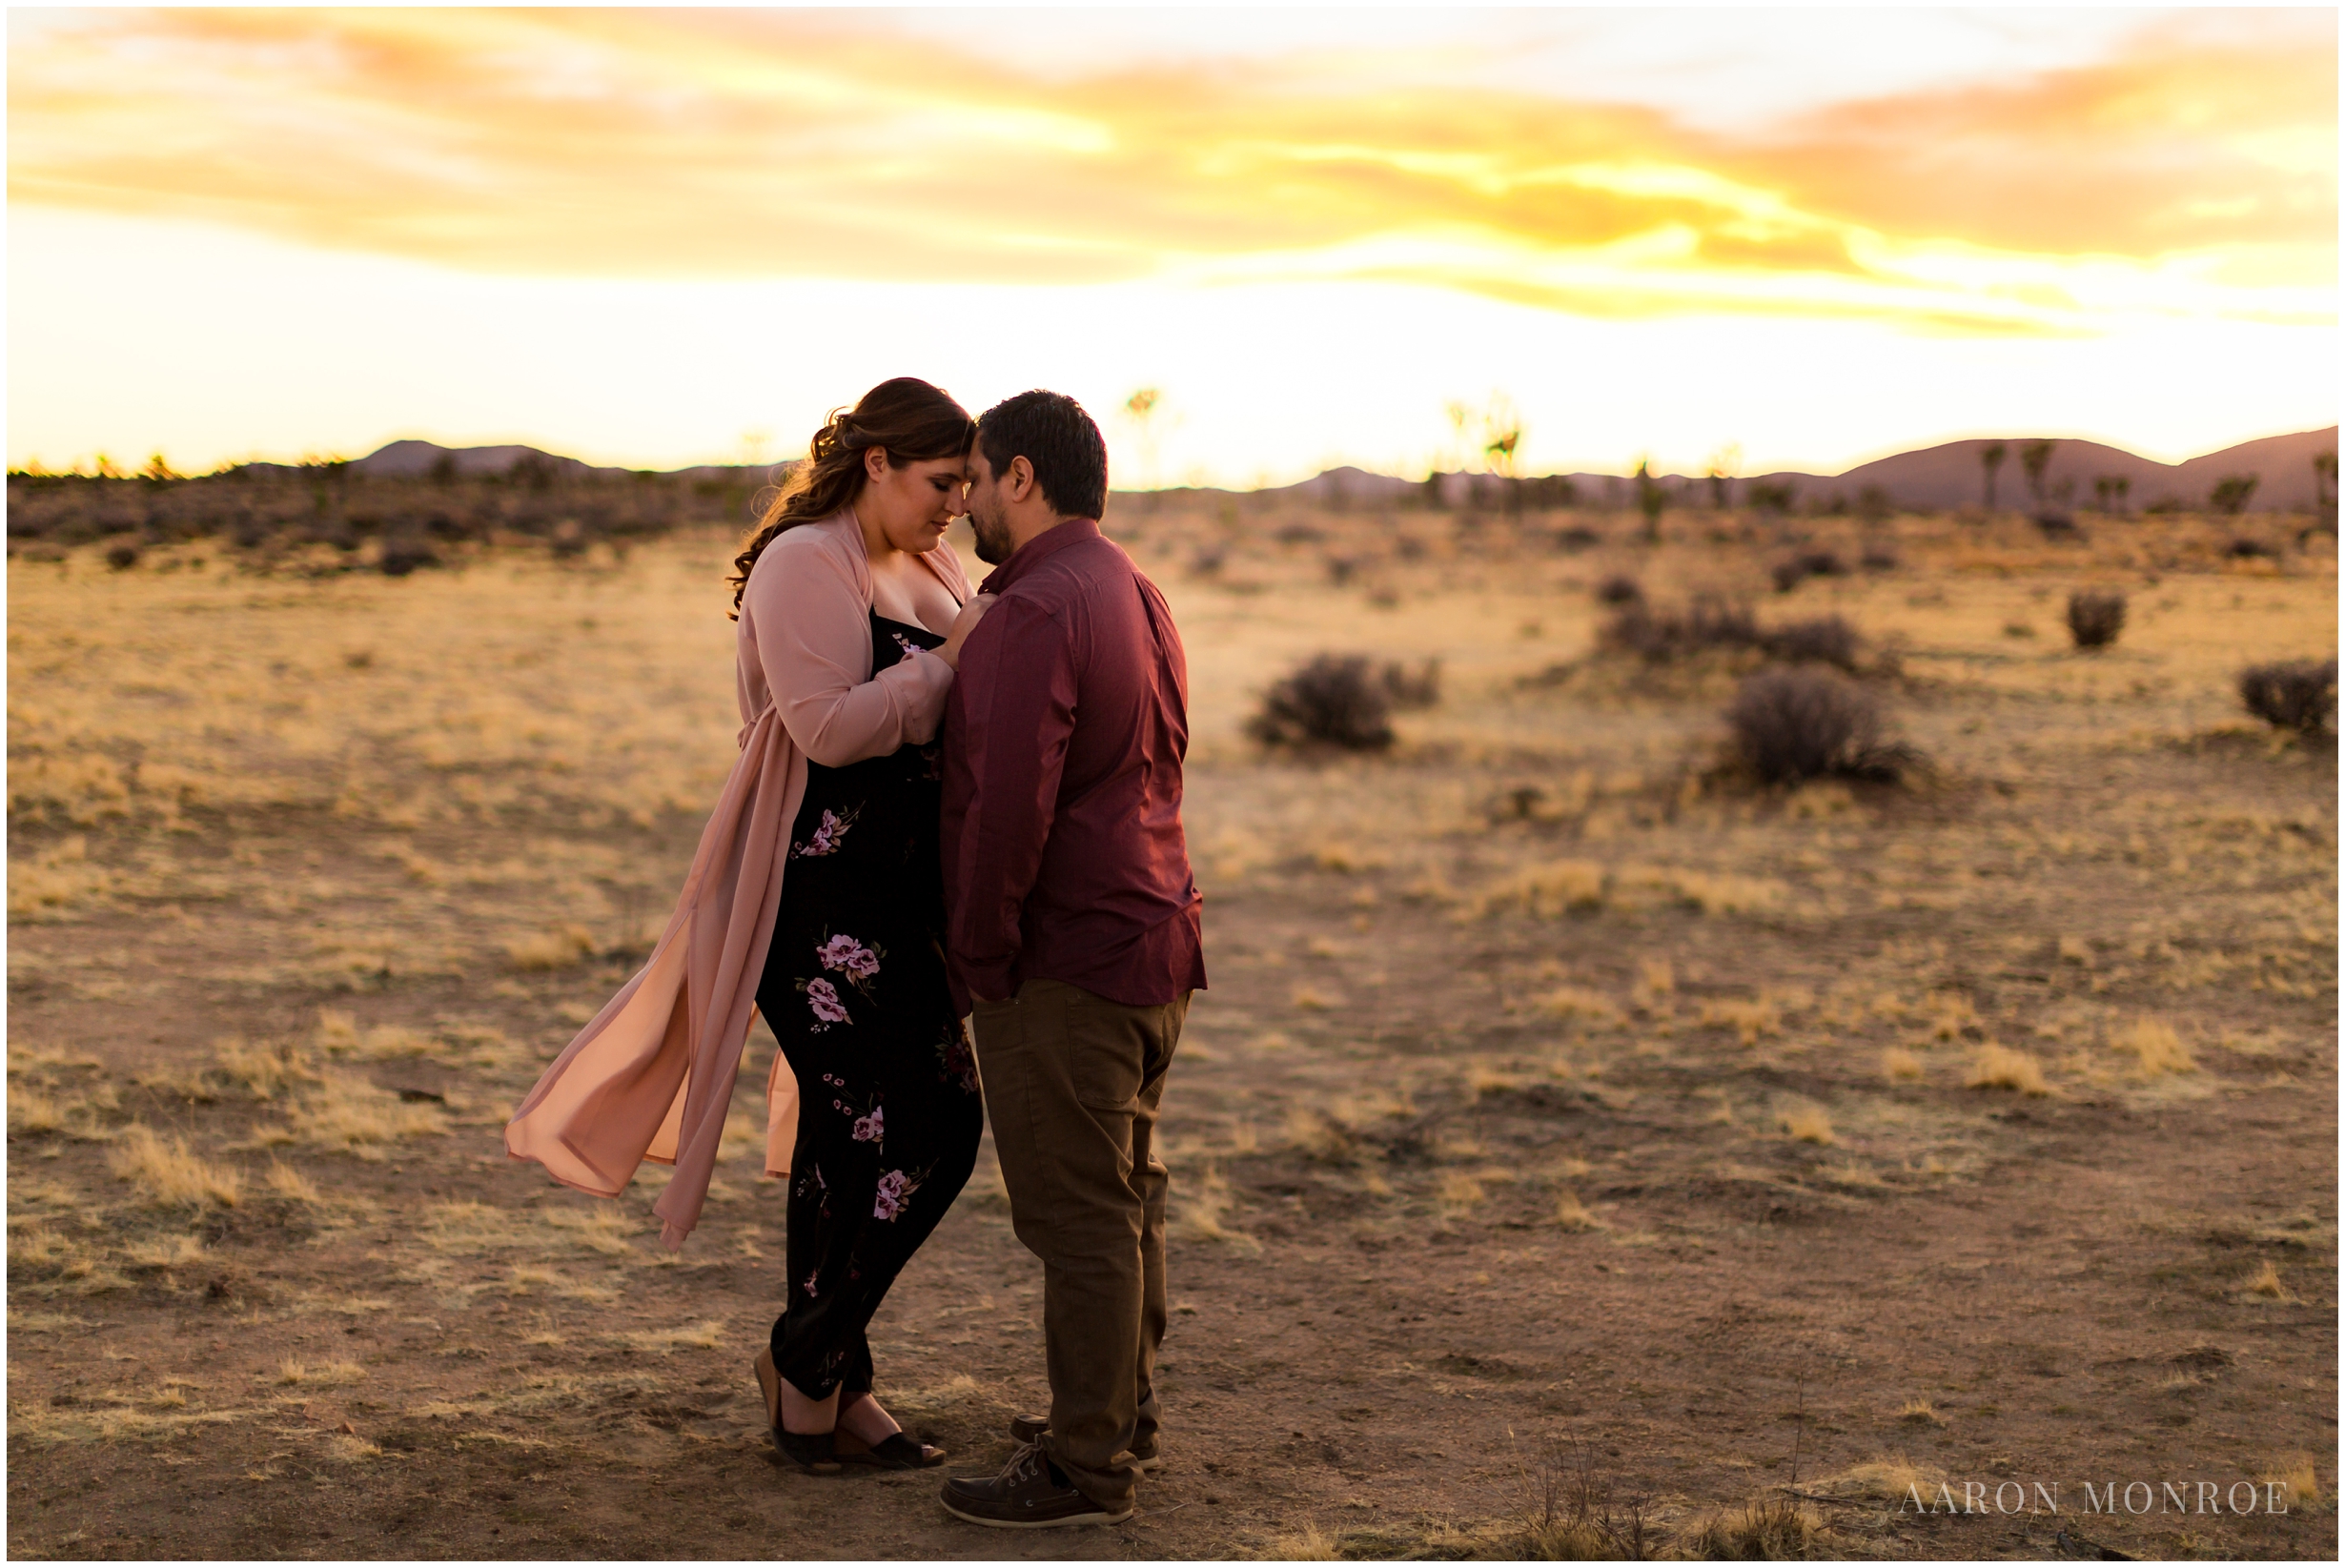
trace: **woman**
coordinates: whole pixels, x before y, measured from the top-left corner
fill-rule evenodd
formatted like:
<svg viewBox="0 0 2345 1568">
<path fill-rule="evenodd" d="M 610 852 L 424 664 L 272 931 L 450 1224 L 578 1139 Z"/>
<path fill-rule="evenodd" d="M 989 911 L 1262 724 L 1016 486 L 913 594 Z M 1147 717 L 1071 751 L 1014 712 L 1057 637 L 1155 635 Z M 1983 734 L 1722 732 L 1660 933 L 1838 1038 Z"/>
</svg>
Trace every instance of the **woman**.
<svg viewBox="0 0 2345 1568">
<path fill-rule="evenodd" d="M 673 1161 L 676 1174 L 654 1208 L 674 1249 L 698 1222 L 753 1000 L 781 1043 L 768 1086 L 767 1172 L 788 1176 L 787 1303 L 755 1366 L 776 1446 L 808 1471 L 837 1474 L 844 1461 L 907 1469 L 941 1462 L 942 1452 L 909 1440 L 873 1396 L 866 1328 L 894 1278 L 947 1209 L 971 1171 L 982 1123 L 975 1069 L 944 976 L 935 737 L 963 641 L 986 609 L 942 535 L 960 508 L 974 421 L 942 390 L 909 377 L 885 382 L 818 431 L 803 463 L 736 560 L 735 601 L 743 753 L 704 837 L 676 912 L 652 957 L 549 1069 L 508 1126 L 507 1148 L 570 1185 L 616 1196 L 642 1158 Z"/>
</svg>

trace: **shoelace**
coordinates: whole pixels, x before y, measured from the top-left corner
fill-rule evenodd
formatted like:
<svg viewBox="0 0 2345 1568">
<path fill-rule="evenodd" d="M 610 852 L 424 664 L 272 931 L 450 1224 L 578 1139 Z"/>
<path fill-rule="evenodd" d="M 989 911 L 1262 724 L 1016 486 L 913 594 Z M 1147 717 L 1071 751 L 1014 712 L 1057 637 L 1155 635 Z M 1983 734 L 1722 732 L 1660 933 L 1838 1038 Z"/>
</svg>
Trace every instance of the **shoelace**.
<svg viewBox="0 0 2345 1568">
<path fill-rule="evenodd" d="M 1043 1461 L 1043 1451 L 1039 1443 L 1023 1443 L 1015 1450 L 998 1476 L 998 1480 L 1007 1485 L 1026 1479 L 1038 1471 Z"/>
</svg>

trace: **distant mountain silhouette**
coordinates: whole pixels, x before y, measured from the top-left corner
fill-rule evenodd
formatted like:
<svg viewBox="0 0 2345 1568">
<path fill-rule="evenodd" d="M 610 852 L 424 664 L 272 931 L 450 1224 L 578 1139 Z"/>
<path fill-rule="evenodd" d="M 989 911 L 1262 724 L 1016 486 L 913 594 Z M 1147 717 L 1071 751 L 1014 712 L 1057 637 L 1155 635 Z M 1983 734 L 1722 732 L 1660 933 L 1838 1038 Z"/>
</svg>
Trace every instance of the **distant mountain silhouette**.
<svg viewBox="0 0 2345 1568">
<path fill-rule="evenodd" d="M 503 476 L 525 458 L 540 458 L 560 475 L 581 475 L 594 470 L 579 459 L 545 453 L 525 445 L 503 445 L 451 449 L 419 439 L 402 439 L 392 442 L 352 464 L 353 468 L 371 477 L 410 478 L 427 476 L 442 458 L 453 458 L 457 474 L 466 477 Z"/>
<path fill-rule="evenodd" d="M 2167 499 L 2202 510 L 2217 481 L 2237 475 L 2253 475 L 2258 481 L 2249 511 L 2312 511 L 2315 501 L 2313 457 L 2337 448 L 2337 427 L 2257 439 L 2171 465 L 2095 442 L 2056 439 L 2042 480 L 2047 501 L 2075 506 L 2093 502 L 2095 479 L 2111 476 L 2128 481 L 2126 506 L 2134 511 Z M 1937 511 L 1983 503 L 1982 450 L 1990 443 L 1984 438 L 1947 443 L 1869 462 L 1832 477 L 1788 470 L 1734 479 L 1731 499 L 1742 503 L 1753 483 L 1791 484 L 1800 502 L 1840 495 L 1853 505 L 1864 489 L 1877 485 L 1901 506 Z M 1279 491 L 1323 504 L 1344 501 L 1391 504 L 1406 492 L 1421 492 L 1425 483 L 1342 466 Z M 1998 471 L 1995 495 L 1997 506 L 2022 510 L 2034 504 L 2020 455 L 2035 437 L 2003 438 L 2007 455 Z M 1568 477 L 1581 499 L 1633 505 L 1634 482 L 1624 476 L 1575 472 Z M 1474 475 L 1439 475 L 1445 502 L 1463 502 Z M 1691 485 L 1706 494 L 1706 481 L 1693 476 L 1663 474 L 1659 479 L 1673 492 Z"/>
<path fill-rule="evenodd" d="M 2095 479 L 2112 477 L 2127 480 L 2126 505 L 2135 511 L 2166 499 L 2202 510 L 2215 483 L 2233 476 L 2254 476 L 2258 481 L 2249 511 L 2311 511 L 2315 503 L 2313 457 L 2336 450 L 2338 428 L 2335 427 L 2256 439 L 2171 465 L 2090 441 L 2056 439 L 2042 480 L 2047 501 L 2080 506 L 2093 502 Z M 1753 482 L 1792 486 L 1799 503 L 1838 495 L 1853 505 L 1866 487 L 1878 487 L 1904 507 L 1941 510 L 1983 502 L 1982 438 L 1946 443 L 1868 462 L 1833 477 L 1788 471 L 1735 478 L 1731 499 L 1743 502 Z M 394 441 L 351 466 L 371 476 L 409 478 L 426 476 L 443 457 L 452 458 L 459 476 L 502 476 L 527 458 L 541 460 L 560 476 L 623 475 L 631 470 L 595 466 L 520 444 L 451 449 L 415 438 Z M 1421 494 L 1426 482 L 1344 466 L 1274 491 L 1322 505 L 1392 505 L 1409 493 Z M 1995 479 L 1997 506 L 2018 509 L 2034 505 L 2020 453 L 2034 438 L 2003 438 L 2007 455 Z M 1625 476 L 1576 472 L 1568 477 L 1581 500 L 1633 505 L 1634 486 Z M 674 476 L 764 484 L 774 468 L 701 465 L 671 472 Z M 1446 503 L 1465 501 L 1474 475 L 1437 475 Z M 1690 486 L 1706 495 L 1706 483 L 1700 477 L 1669 474 L 1659 477 L 1673 492 Z"/>
</svg>

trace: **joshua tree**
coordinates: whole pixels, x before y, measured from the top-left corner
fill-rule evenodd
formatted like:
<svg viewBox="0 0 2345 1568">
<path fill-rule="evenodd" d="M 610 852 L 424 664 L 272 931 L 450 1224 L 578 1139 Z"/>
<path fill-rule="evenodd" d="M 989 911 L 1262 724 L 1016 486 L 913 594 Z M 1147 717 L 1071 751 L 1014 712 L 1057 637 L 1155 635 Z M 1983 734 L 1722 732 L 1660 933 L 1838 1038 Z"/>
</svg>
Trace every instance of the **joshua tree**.
<svg viewBox="0 0 2345 1568">
<path fill-rule="evenodd" d="M 1134 427 L 1141 450 L 1145 479 L 1152 487 L 1152 510 L 1156 498 L 1152 489 L 1157 479 L 1157 448 L 1152 417 L 1161 403 L 1162 396 L 1160 388 L 1145 387 L 1134 391 L 1122 405 L 1125 417 Z"/>
<path fill-rule="evenodd" d="M 1510 407 L 1494 402 L 1492 412 L 1485 417 L 1483 450 L 1486 465 L 1497 476 L 1507 496 L 1509 510 L 1518 513 L 1521 510 L 1521 484 L 1518 471 L 1517 455 L 1523 433 L 1522 423 Z"/>
<path fill-rule="evenodd" d="M 2315 454 L 2312 460 L 2315 480 L 2314 497 L 2316 508 L 2331 512 L 2335 508 L 2338 499 L 2338 453 L 2333 449 Z"/>
<path fill-rule="evenodd" d="M 2030 494 L 2039 509 L 2046 504 L 2045 476 L 2056 443 L 2040 439 L 2026 443 L 2021 447 L 2020 458 Z"/>
<path fill-rule="evenodd" d="M 2104 513 L 2120 513 L 2125 510 L 2130 490 L 2130 479 L 2120 475 L 2102 475 L 2095 478 L 2093 483 L 2097 508 Z"/>
<path fill-rule="evenodd" d="M 2257 475 L 2235 475 L 2223 478 L 2213 488 L 2210 496 L 2210 508 L 2223 516 L 2236 516 L 2243 511 L 2260 482 Z"/>
<path fill-rule="evenodd" d="M 1980 455 L 1984 475 L 1984 500 L 1986 508 L 1990 511 L 1994 508 L 1997 473 L 2008 454 L 2006 443 L 1992 440 L 1981 448 Z"/>
<path fill-rule="evenodd" d="M 1644 537 L 1647 543 L 1658 543 L 1660 539 L 1660 520 L 1666 502 L 1666 492 L 1650 472 L 1649 459 L 1642 460 L 1634 478 L 1637 487 L 1639 504 L 1644 519 Z"/>
</svg>

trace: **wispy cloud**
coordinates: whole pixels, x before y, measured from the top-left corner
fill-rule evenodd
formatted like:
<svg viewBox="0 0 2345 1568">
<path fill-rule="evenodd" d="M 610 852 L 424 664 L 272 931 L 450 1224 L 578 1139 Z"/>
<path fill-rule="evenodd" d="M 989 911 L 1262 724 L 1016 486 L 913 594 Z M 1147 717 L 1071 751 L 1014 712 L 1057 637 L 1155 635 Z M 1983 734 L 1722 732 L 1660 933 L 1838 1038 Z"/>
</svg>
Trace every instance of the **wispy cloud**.
<svg viewBox="0 0 2345 1568">
<path fill-rule="evenodd" d="M 92 14 L 21 33 L 10 51 L 10 196 L 17 201 L 218 221 L 307 242 L 496 271 L 561 275 L 1088 282 L 1138 278 L 1398 278 L 1608 317 L 1697 310 L 1882 318 L 1934 332 L 2069 334 L 2140 314 L 2306 322 L 2333 319 L 2336 221 L 2335 18 L 2300 12 L 2208 39 L 2179 22 L 2144 31 L 2101 64 L 1842 104 L 1753 132 L 1698 131 L 1658 109 L 1428 83 L 1364 51 L 1030 76 L 867 12 L 167 11 Z"/>
</svg>

